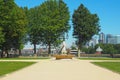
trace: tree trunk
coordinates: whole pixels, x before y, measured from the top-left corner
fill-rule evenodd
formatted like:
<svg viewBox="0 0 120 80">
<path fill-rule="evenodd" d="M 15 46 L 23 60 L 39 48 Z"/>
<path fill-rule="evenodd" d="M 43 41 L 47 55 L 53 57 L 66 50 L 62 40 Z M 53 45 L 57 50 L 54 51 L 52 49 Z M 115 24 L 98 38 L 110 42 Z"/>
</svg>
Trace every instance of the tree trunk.
<svg viewBox="0 0 120 80">
<path fill-rule="evenodd" d="M 80 50 L 81 46 L 79 42 L 78 51 L 78 58 L 80 58 L 80 53 L 81 51 Z"/>
<path fill-rule="evenodd" d="M 50 56 L 51 50 L 51 44 L 49 42 L 48 47 L 48 53 Z"/>
<path fill-rule="evenodd" d="M 80 48 L 78 48 L 78 58 L 80 58 Z"/>
<path fill-rule="evenodd" d="M 8 50 L 5 50 L 5 54 L 7 55 L 7 58 L 9 58 Z"/>
<path fill-rule="evenodd" d="M 2 57 L 0 58 L 3 58 L 4 48 L 2 48 L 2 51 L 0 56 Z"/>
<path fill-rule="evenodd" d="M 34 55 L 36 55 L 36 44 L 34 44 Z"/>
<path fill-rule="evenodd" d="M 1 58 L 3 58 L 3 49 L 1 53 Z"/>
<path fill-rule="evenodd" d="M 109 55 L 113 58 L 114 58 L 114 55 L 112 54 Z"/>
<path fill-rule="evenodd" d="M 19 49 L 19 56 L 22 56 L 21 51 L 21 49 Z"/>
</svg>

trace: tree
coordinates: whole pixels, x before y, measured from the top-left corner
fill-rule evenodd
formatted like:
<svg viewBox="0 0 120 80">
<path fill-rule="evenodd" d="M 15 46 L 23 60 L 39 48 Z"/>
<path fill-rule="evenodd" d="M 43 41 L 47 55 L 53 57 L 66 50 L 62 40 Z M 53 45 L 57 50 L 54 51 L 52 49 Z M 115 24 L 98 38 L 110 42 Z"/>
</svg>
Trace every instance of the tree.
<svg viewBox="0 0 120 80">
<path fill-rule="evenodd" d="M 19 49 L 21 44 L 23 43 L 23 36 L 24 36 L 26 32 L 26 28 L 25 28 L 27 23 L 26 18 L 24 11 L 15 4 L 14 0 L 0 0 L 0 26 L 2 27 L 2 31 L 4 34 L 4 40 L 5 40 L 1 47 L 2 47 L 2 55 L 0 56 L 3 56 L 3 52 L 5 52 L 7 55 L 8 58 L 8 50 L 10 50 L 12 48 Z"/>
<path fill-rule="evenodd" d="M 69 28 L 70 28 L 69 23 L 69 21 L 68 23 L 70 17 L 69 14 L 68 8 L 65 3 L 61 0 L 57 1 L 47 0 L 49 1 L 47 1 L 41 5 L 41 7 L 43 10 L 41 14 L 42 16 L 43 14 L 41 22 L 44 24 L 42 25 L 44 28 L 44 41 L 43 43 L 47 44 L 49 48 L 48 49 L 48 54 L 52 53 L 51 52 L 51 45 L 55 43 L 62 35 L 63 37 L 65 33 L 68 32 Z"/>
<path fill-rule="evenodd" d="M 91 36 L 93 36 L 98 33 L 100 29 L 99 26 L 99 19 L 97 15 L 98 14 L 91 14 L 89 10 L 85 7 L 84 6 L 82 3 L 78 8 L 78 9 L 74 11 L 74 13 L 72 17 L 73 27 L 73 35 L 75 39 L 76 37 L 77 41 L 76 41 L 78 48 L 78 55 L 80 58 L 80 49 L 82 46 L 83 45 L 93 37 Z"/>
<path fill-rule="evenodd" d="M 12 28 L 11 32 L 13 32 L 13 35 L 11 39 L 15 40 L 14 41 L 14 43 L 11 43 L 14 45 L 13 48 L 18 49 L 19 49 L 19 54 L 21 55 L 21 51 L 20 50 L 23 49 L 23 45 L 24 45 L 26 41 L 26 36 L 27 30 L 28 26 L 27 28 L 28 24 L 27 18 L 25 12 L 22 8 L 21 8 L 17 6 L 15 7 L 14 8 L 11 14 L 12 19 L 11 22 L 12 20 L 11 30 Z"/>
<path fill-rule="evenodd" d="M 82 46 L 82 50 L 81 48 L 82 52 L 84 52 L 88 54 L 93 54 L 97 51 L 92 47 L 87 47 L 89 48 L 83 47 Z"/>
<path fill-rule="evenodd" d="M 11 12 L 12 10 L 15 5 L 13 0 L 0 0 L 0 27 L 2 27 L 2 31 L 4 34 L 4 41 L 5 39 L 4 44 L 3 42 L 1 48 L 2 52 L 1 57 L 3 56 L 3 51 L 4 51 L 8 54 L 7 50 L 9 46 L 8 44 L 9 38 L 8 39 L 9 35 L 9 31 L 10 27 L 9 29 L 11 22 L 11 16 L 10 18 Z M 9 41 L 9 43 L 10 43 L 10 42 Z"/>
<path fill-rule="evenodd" d="M 29 41 L 32 42 L 30 43 L 34 45 L 34 54 L 36 54 L 36 45 L 39 44 L 40 44 L 41 40 L 43 36 L 42 37 L 43 31 L 43 29 L 41 25 L 42 24 L 41 21 L 41 12 L 39 8 L 38 10 L 38 6 L 33 8 L 32 7 L 29 11 L 28 9 L 28 15 L 27 15 L 29 23 L 28 25 L 29 29 L 28 31 Z"/>
<path fill-rule="evenodd" d="M 48 54 L 52 53 L 51 52 L 51 45 L 54 45 L 58 40 L 59 42 L 59 40 L 62 35 L 63 37 L 65 33 L 68 32 L 69 28 L 70 28 L 69 23 L 69 17 L 70 19 L 68 8 L 65 3 L 61 0 L 58 1 L 54 0 L 48 0 L 46 1 L 39 6 L 34 8 L 30 10 L 31 17 L 30 20 L 30 24 L 29 24 L 31 27 L 29 35 L 30 35 L 30 39 L 32 44 L 39 44 L 41 41 L 43 44 L 47 44 L 49 48 L 48 49 Z"/>
<path fill-rule="evenodd" d="M 114 47 L 115 48 L 117 52 L 115 53 L 120 54 L 120 44 L 115 44 Z"/>
</svg>

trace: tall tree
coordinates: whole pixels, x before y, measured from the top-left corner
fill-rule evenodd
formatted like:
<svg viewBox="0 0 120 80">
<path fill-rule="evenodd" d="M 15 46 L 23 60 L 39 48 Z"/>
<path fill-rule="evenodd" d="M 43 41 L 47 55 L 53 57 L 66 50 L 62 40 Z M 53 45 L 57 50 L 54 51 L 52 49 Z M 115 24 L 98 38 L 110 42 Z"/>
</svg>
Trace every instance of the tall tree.
<svg viewBox="0 0 120 80">
<path fill-rule="evenodd" d="M 41 41 L 43 44 L 47 44 L 49 48 L 48 47 L 48 52 L 50 55 L 51 51 L 51 45 L 52 45 L 60 39 L 60 37 L 64 35 L 67 31 L 68 33 L 69 27 L 70 29 L 69 23 L 69 19 L 70 17 L 67 5 L 61 0 L 48 0 L 46 1 L 39 6 L 34 8 L 30 9 L 30 21 L 29 25 L 31 26 L 30 29 L 30 34 L 29 32 L 31 43 L 35 45 L 35 44 L 39 44 Z"/>
<path fill-rule="evenodd" d="M 8 50 L 12 49 L 10 48 L 15 48 L 19 49 L 19 48 L 22 43 L 22 39 L 25 34 L 26 30 L 25 25 L 26 27 L 26 23 L 27 24 L 25 15 L 22 9 L 17 6 L 14 1 L 15 0 L 0 0 L 0 26 L 2 27 L 2 31 L 4 34 L 4 40 L 5 40 L 3 44 L 2 45 L 2 53 L 4 50 L 8 56 Z"/>
<path fill-rule="evenodd" d="M 12 20 L 11 30 L 12 28 L 11 32 L 14 32 L 10 35 L 14 35 L 10 38 L 14 40 L 14 43 L 11 44 L 13 44 L 13 48 L 18 49 L 19 49 L 19 53 L 21 54 L 21 51 L 20 51 L 23 47 L 24 43 L 25 45 L 26 35 L 27 30 L 28 26 L 27 28 L 28 24 L 27 26 L 28 23 L 27 18 L 25 12 L 24 10 L 23 12 L 23 9 L 17 6 L 15 7 L 14 8 L 11 14 L 12 19 L 11 22 Z"/>
<path fill-rule="evenodd" d="M 100 30 L 99 22 L 99 18 L 98 18 L 97 14 L 93 14 L 85 7 L 84 6 L 82 3 L 78 8 L 78 9 L 74 11 L 74 13 L 72 17 L 73 27 L 73 35 L 75 39 L 76 37 L 77 41 L 76 40 L 78 47 L 78 55 L 80 58 L 80 49 L 82 46 L 84 44 L 92 38 L 92 36 L 93 36 L 99 32 Z"/>
<path fill-rule="evenodd" d="M 38 43 L 39 45 L 42 38 L 42 35 L 43 29 L 40 27 L 42 27 L 41 24 L 40 20 L 41 21 L 40 17 L 41 17 L 40 13 L 41 15 L 40 9 L 37 8 L 39 7 L 33 7 L 35 8 L 31 8 L 28 12 L 28 17 L 27 15 L 29 23 L 28 27 L 29 27 L 28 33 L 29 39 L 32 45 L 33 43 L 34 47 L 34 54 L 36 54 L 36 46 Z"/>
<path fill-rule="evenodd" d="M 6 51 L 7 53 L 7 49 L 9 45 L 8 46 L 8 42 L 9 38 L 8 39 L 9 35 L 9 29 L 11 22 L 11 16 L 10 18 L 11 12 L 12 10 L 15 5 L 13 0 L 0 0 L 0 26 L 2 27 L 2 31 L 4 34 L 4 38 L 5 42 L 3 43 L 1 48 L 3 49 L 1 49 L 3 54 L 3 51 Z M 3 55 L 2 53 L 1 56 Z"/>
<path fill-rule="evenodd" d="M 62 35 L 63 37 L 65 33 L 68 32 L 69 28 L 70 28 L 69 23 L 69 17 L 70 19 L 69 11 L 67 5 L 62 1 L 64 0 L 57 0 L 59 1 L 53 0 L 48 0 L 46 1 L 42 4 L 40 8 L 41 8 L 41 16 L 42 14 L 41 19 L 41 21 L 42 25 L 41 25 L 43 28 L 43 32 L 44 30 L 43 35 L 44 35 L 43 40 L 44 38 L 43 43 L 44 43 L 48 45 L 48 54 L 52 53 L 51 52 L 51 47 L 56 41 L 57 43 L 57 41 Z"/>
</svg>

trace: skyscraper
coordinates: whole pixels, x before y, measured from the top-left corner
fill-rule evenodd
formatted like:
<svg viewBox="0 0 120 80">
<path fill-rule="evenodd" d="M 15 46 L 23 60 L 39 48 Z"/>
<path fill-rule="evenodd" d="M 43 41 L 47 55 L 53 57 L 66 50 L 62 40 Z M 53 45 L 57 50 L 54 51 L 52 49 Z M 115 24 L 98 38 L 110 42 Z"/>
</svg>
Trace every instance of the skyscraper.
<svg viewBox="0 0 120 80">
<path fill-rule="evenodd" d="M 99 35 L 99 43 L 106 43 L 105 39 L 105 35 L 102 31 Z"/>
<path fill-rule="evenodd" d="M 115 35 L 107 34 L 106 39 L 107 44 L 120 44 L 120 35 Z"/>
<path fill-rule="evenodd" d="M 117 44 L 120 44 L 120 35 L 116 35 L 117 39 Z"/>
<path fill-rule="evenodd" d="M 85 46 L 90 47 L 90 46 L 93 47 L 97 44 L 98 44 L 98 40 L 97 37 L 95 37 L 93 38 L 85 44 L 87 45 Z"/>
<path fill-rule="evenodd" d="M 110 38 L 111 40 L 112 36 L 111 34 L 107 34 L 106 37 L 106 43 L 109 44 L 110 42 Z"/>
</svg>

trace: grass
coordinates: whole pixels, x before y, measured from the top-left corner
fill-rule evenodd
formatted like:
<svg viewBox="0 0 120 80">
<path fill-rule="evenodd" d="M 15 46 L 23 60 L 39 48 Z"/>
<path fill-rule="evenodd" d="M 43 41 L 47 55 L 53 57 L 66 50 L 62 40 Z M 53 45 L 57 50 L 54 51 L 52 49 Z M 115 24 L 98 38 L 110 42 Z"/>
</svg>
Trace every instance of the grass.
<svg viewBox="0 0 120 80">
<path fill-rule="evenodd" d="M 23 68 L 33 64 L 36 62 L 0 62 L 0 76 L 10 73 Z"/>
<path fill-rule="evenodd" d="M 80 58 L 80 60 L 120 60 L 120 58 L 101 58 L 103 57 L 99 58 L 94 58 L 90 57 L 92 58 Z"/>
<path fill-rule="evenodd" d="M 92 62 L 92 63 L 101 67 L 103 67 L 110 70 L 114 72 L 116 72 L 120 74 L 120 62 Z"/>
</svg>

